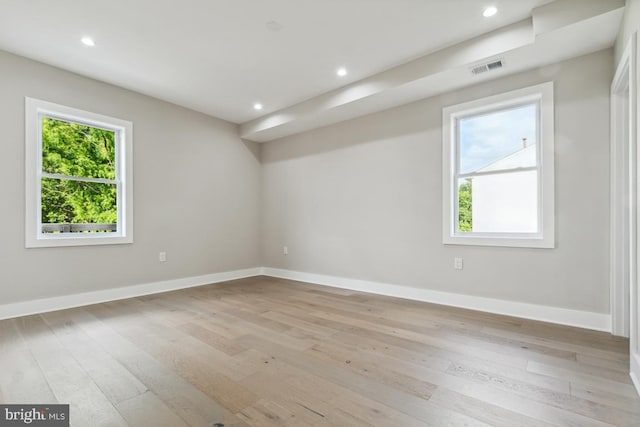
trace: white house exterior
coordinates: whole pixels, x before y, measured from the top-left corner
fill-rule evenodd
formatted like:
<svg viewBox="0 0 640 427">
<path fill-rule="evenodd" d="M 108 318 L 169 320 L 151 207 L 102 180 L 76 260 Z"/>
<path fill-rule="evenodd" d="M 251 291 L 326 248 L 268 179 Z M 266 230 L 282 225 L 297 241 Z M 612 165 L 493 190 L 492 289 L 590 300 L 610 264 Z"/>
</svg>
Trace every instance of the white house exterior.
<svg viewBox="0 0 640 427">
<path fill-rule="evenodd" d="M 473 232 L 508 232 L 521 233 L 538 231 L 538 203 L 537 199 L 538 183 L 537 170 L 518 171 L 503 173 L 498 172 L 502 170 L 512 170 L 519 167 L 530 167 L 536 165 L 537 145 L 531 144 L 514 153 L 476 171 L 477 172 L 497 172 L 493 174 L 475 176 L 472 180 L 472 226 Z"/>
</svg>

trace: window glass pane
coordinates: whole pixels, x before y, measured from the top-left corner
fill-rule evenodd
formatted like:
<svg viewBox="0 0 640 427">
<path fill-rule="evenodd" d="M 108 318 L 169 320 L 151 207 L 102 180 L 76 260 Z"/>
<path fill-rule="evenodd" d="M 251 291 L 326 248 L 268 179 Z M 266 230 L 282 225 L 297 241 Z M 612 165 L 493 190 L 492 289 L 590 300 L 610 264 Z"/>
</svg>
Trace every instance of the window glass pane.
<svg viewBox="0 0 640 427">
<path fill-rule="evenodd" d="M 94 178 L 115 179 L 115 132 L 88 126 L 45 117 L 42 121 L 42 172 L 70 176 Z"/>
<path fill-rule="evenodd" d="M 471 179 L 458 179 L 458 221 L 457 230 L 460 232 L 473 232 L 472 198 L 473 184 Z"/>
<path fill-rule="evenodd" d="M 466 173 L 490 171 L 523 167 L 536 166 L 537 118 L 537 105 L 536 103 L 479 115 L 458 119 L 459 153 L 459 173 Z"/>
<path fill-rule="evenodd" d="M 41 182 L 42 186 L 42 214 L 43 232 L 47 233 L 64 231 L 69 232 L 86 232 L 88 228 L 93 232 L 115 232 L 117 219 L 117 188 L 115 184 L 109 184 L 73 181 L 69 180 L 43 178 Z M 64 230 L 60 224 L 101 224 L 97 226 L 84 226 L 73 225 Z M 58 224 L 58 226 L 50 226 L 45 224 Z"/>
<path fill-rule="evenodd" d="M 470 215 L 472 219 L 471 232 L 532 233 L 538 232 L 538 173 L 535 169 L 530 171 L 504 173 L 476 176 L 470 179 L 472 192 Z M 463 200 L 461 197 L 460 201 L 459 214 L 460 218 L 466 213 L 463 209 Z M 463 193 L 464 184 L 459 179 L 459 193 Z M 462 232 L 463 221 L 459 219 L 459 228 Z"/>
</svg>

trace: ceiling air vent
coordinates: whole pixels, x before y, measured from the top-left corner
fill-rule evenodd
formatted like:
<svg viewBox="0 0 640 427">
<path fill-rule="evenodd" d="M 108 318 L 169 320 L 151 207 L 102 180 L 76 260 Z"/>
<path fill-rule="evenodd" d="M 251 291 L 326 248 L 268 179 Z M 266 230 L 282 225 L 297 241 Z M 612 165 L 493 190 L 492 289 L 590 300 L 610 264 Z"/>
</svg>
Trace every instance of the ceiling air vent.
<svg viewBox="0 0 640 427">
<path fill-rule="evenodd" d="M 504 64 L 502 59 L 500 59 L 488 63 L 477 65 L 471 68 L 471 70 L 472 74 L 476 75 L 495 70 L 502 68 Z"/>
</svg>

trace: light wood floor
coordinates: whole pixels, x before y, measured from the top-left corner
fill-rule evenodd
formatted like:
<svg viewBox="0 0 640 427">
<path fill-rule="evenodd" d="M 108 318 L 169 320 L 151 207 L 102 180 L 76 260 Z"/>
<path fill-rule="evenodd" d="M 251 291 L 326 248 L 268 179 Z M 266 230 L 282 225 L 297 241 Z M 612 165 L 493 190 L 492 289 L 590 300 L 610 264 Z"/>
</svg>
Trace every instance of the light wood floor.
<svg viewBox="0 0 640 427">
<path fill-rule="evenodd" d="M 282 280 L 260 277 L 10 320 L 0 321 L 0 403 L 70 403 L 72 426 L 212 426 L 219 422 L 227 426 L 423 426 L 494 425 L 511 427 L 552 425 L 573 426 L 640 426 L 640 401 L 628 377 L 628 341 L 608 334 Z"/>
</svg>

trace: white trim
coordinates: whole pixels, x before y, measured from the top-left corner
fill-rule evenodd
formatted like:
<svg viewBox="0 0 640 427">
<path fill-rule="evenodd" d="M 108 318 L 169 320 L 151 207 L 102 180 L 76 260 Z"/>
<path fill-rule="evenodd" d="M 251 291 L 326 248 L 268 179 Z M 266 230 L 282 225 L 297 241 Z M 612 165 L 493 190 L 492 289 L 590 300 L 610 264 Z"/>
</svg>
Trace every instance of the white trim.
<svg viewBox="0 0 640 427">
<path fill-rule="evenodd" d="M 632 354 L 630 360 L 630 376 L 638 394 L 640 395 L 640 356 L 637 354 Z"/>
<path fill-rule="evenodd" d="M 611 327 L 611 319 L 609 314 L 590 312 L 504 300 L 460 294 L 375 282 L 287 270 L 266 267 L 262 269 L 264 275 L 273 277 L 293 280 L 333 287 L 433 303 L 528 319 L 609 332 Z"/>
<path fill-rule="evenodd" d="M 630 362 L 630 376 L 633 383 L 639 395 L 640 395 L 640 355 L 631 353 Z"/>
<path fill-rule="evenodd" d="M 25 248 L 119 244 L 133 244 L 133 124 L 129 121 L 77 109 L 25 96 Z M 69 233 L 51 234 L 42 233 L 41 212 L 41 177 L 53 174 L 42 174 L 42 156 L 41 123 L 42 117 L 50 117 L 82 124 L 115 132 L 116 175 L 115 180 L 105 180 L 117 186 L 118 213 L 116 233 L 85 234 L 81 233 L 73 234 Z M 100 182 L 100 180 L 80 179 L 85 181 Z"/>
<path fill-rule="evenodd" d="M 554 141 L 554 85 L 552 81 L 443 108 L 442 163 L 442 202 L 443 244 L 496 246 L 540 248 L 555 248 Z M 535 233 L 460 233 L 456 231 L 457 196 L 456 186 L 457 166 L 458 160 L 456 155 L 458 140 L 456 123 L 459 118 L 514 107 L 531 101 L 539 104 L 538 142 L 538 202 L 538 216 L 539 230 Z"/>
<path fill-rule="evenodd" d="M 640 111 L 638 107 L 638 81 L 640 77 L 637 61 L 638 53 L 637 32 L 633 32 L 630 37 L 619 63 L 611 87 L 611 149 L 612 155 L 611 170 L 611 264 L 610 289 L 612 321 L 612 334 L 629 336 L 630 376 L 640 395 L 640 276 L 638 269 L 640 262 L 640 252 L 638 248 L 638 233 L 640 229 L 640 217 L 638 213 L 638 191 L 640 187 L 638 169 L 640 162 L 640 152 L 637 145 L 638 124 L 640 120 Z M 627 171 L 620 171 L 620 165 L 628 165 Z"/>
<path fill-rule="evenodd" d="M 231 271 L 163 281 L 76 294 L 34 300 L 0 305 L 0 320 L 5 319 L 48 312 L 129 298 L 200 286 L 261 275 L 262 268 L 250 268 L 248 269 Z"/>
<path fill-rule="evenodd" d="M 640 278 L 639 270 L 640 260 L 640 252 L 638 248 L 639 241 L 638 236 L 640 229 L 640 215 L 638 211 L 638 203 L 640 199 L 637 193 L 640 189 L 638 167 L 640 163 L 640 149 L 638 149 L 638 127 L 640 120 L 640 110 L 638 106 L 638 82 L 640 78 L 640 70 L 637 63 L 638 53 L 637 31 L 631 35 L 628 45 L 630 46 L 629 84 L 629 142 L 634 151 L 630 164 L 632 172 L 631 198 L 632 208 L 631 216 L 632 226 L 630 232 L 632 237 L 631 252 L 631 273 L 630 287 L 628 296 L 629 300 L 630 338 L 630 373 L 638 391 L 640 391 Z"/>
<path fill-rule="evenodd" d="M 635 233 L 635 219 L 636 215 L 635 198 L 635 181 L 636 169 L 634 137 L 633 132 L 634 124 L 632 97 L 635 85 L 631 77 L 635 67 L 635 36 L 632 35 L 620 60 L 611 87 L 611 117 L 610 184 L 611 188 L 610 213 L 611 220 L 610 229 L 610 299 L 612 318 L 612 334 L 629 338 L 630 314 L 629 285 L 636 276 L 634 258 L 636 242 Z"/>
<path fill-rule="evenodd" d="M 345 289 L 354 290 L 376 294 L 475 310 L 596 330 L 610 331 L 610 316 L 606 314 L 582 311 L 467 295 L 375 282 L 265 267 L 252 268 L 129 286 L 0 305 L 0 320 L 66 309 L 182 289 L 212 284 L 262 275 Z"/>
</svg>

